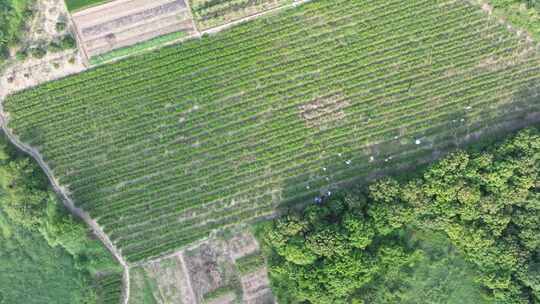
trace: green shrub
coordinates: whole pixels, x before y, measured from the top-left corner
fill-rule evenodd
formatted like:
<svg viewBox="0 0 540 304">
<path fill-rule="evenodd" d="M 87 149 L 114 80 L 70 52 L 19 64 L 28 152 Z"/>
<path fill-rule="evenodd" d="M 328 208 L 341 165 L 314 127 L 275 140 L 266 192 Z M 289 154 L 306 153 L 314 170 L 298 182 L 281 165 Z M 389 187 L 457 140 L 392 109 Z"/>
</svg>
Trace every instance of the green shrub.
<svg viewBox="0 0 540 304">
<path fill-rule="evenodd" d="M 37 59 L 40 59 L 44 57 L 47 53 L 46 49 L 42 47 L 34 47 L 36 48 L 31 48 L 29 51 L 31 56 Z"/>
</svg>

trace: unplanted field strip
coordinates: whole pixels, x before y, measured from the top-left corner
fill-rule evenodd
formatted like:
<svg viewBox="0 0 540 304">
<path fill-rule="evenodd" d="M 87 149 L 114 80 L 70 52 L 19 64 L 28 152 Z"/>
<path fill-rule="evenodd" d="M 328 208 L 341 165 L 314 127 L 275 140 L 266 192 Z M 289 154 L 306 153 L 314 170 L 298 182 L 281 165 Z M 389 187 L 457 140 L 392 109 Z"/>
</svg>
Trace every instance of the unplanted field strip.
<svg viewBox="0 0 540 304">
<path fill-rule="evenodd" d="M 191 29 L 185 26 L 190 26 L 189 22 L 176 22 L 172 24 L 149 30 L 145 32 L 141 32 L 137 30 L 133 31 L 137 34 L 131 36 L 130 33 L 127 33 L 126 37 L 121 40 L 116 41 L 114 47 L 112 48 L 106 45 L 106 42 L 102 40 L 102 46 L 97 46 L 93 45 L 87 49 L 89 53 L 97 55 L 125 47 L 129 47 L 129 46 L 155 38 L 164 35 L 184 30 L 190 31 Z M 120 33 L 122 37 L 124 33 Z"/>
</svg>

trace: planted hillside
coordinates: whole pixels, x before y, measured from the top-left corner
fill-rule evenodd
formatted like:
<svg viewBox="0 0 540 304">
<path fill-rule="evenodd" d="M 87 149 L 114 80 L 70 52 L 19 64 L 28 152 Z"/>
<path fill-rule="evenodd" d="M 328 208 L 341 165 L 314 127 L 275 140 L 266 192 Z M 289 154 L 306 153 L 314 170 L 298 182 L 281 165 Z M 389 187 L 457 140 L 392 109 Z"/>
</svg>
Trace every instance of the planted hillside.
<svg viewBox="0 0 540 304">
<path fill-rule="evenodd" d="M 421 177 L 400 182 L 385 178 L 366 189 L 362 188 L 333 196 L 331 200 L 321 206 L 312 205 L 302 212 L 293 212 L 273 223 L 266 223 L 260 233 L 265 245 L 274 290 L 280 303 L 456 303 L 534 304 L 540 301 L 540 146 L 540 131 L 532 128 L 479 153 L 457 152 L 440 161 L 422 173 Z"/>
<path fill-rule="evenodd" d="M 539 118 L 538 86 L 540 58 L 533 46 L 481 10 L 465 1 L 427 0 L 402 1 L 322 0 L 308 3 L 277 15 L 241 25 L 222 33 L 104 66 L 10 96 L 5 100 L 5 109 L 9 114 L 9 127 L 25 142 L 37 148 L 75 201 L 93 216 L 130 261 L 137 261 L 164 254 L 207 236 L 210 231 L 273 214 L 279 204 L 310 200 L 321 193 L 390 169 L 405 168 L 427 161 L 482 134 L 489 134 Z"/>
</svg>

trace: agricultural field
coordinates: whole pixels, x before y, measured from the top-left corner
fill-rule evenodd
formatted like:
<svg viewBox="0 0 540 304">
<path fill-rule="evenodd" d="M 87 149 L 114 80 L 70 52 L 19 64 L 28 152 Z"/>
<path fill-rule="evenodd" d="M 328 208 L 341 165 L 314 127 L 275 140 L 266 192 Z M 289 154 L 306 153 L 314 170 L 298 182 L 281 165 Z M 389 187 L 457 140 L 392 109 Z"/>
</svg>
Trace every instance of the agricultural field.
<svg viewBox="0 0 540 304">
<path fill-rule="evenodd" d="M 85 51 L 88 57 L 92 57 L 109 52 L 113 50 L 128 47 L 148 40 L 178 32 L 188 37 L 196 33 L 186 0 L 161 0 L 157 1 L 135 0 L 119 0 L 86 9 L 73 14 L 73 20 L 78 30 Z"/>
<path fill-rule="evenodd" d="M 536 46 L 476 6 L 464 1 L 424 0 L 399 1 L 319 0 L 286 10 L 275 16 L 263 17 L 220 33 L 124 60 L 12 95 L 5 100 L 4 109 L 9 116 L 8 127 L 25 142 L 37 148 L 74 201 L 97 221 L 130 262 L 139 262 L 177 251 L 194 242 L 205 238 L 214 230 L 274 215 L 277 207 L 308 201 L 328 191 L 396 169 L 413 168 L 475 139 L 539 119 L 538 86 L 540 60 Z"/>
<path fill-rule="evenodd" d="M 259 249 L 259 244 L 252 234 L 247 232 L 239 232 L 227 237 L 215 237 L 197 246 L 157 261 L 153 261 L 131 268 L 131 291 L 130 304 L 144 303 L 169 304 L 232 303 L 260 304 L 275 303 L 271 290 L 264 259 Z"/>
<path fill-rule="evenodd" d="M 190 3 L 193 14 L 200 30 L 204 30 L 213 27 L 217 26 L 249 16 L 264 12 L 268 10 L 277 8 L 283 5 L 290 4 L 294 2 L 293 0 L 218 0 L 191 0 Z"/>
</svg>

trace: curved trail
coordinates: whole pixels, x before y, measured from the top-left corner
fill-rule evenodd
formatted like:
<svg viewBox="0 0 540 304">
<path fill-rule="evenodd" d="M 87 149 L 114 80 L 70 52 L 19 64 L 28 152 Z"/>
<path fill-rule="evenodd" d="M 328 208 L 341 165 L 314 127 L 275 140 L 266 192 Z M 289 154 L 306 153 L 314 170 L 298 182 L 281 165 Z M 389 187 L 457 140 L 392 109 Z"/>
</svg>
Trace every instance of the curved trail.
<svg viewBox="0 0 540 304">
<path fill-rule="evenodd" d="M 95 220 L 90 217 L 89 214 L 80 208 L 76 207 L 72 200 L 63 188 L 59 184 L 55 177 L 54 177 L 50 168 L 43 159 L 41 155 L 36 149 L 21 142 L 11 131 L 7 126 L 7 117 L 3 110 L 3 99 L 0 103 L 0 121 L 1 127 L 8 138 L 17 148 L 34 158 L 47 176 L 54 190 L 60 197 L 64 206 L 68 209 L 70 213 L 80 218 L 92 229 L 94 233 L 103 243 L 106 247 L 113 255 L 122 266 L 124 270 L 123 275 L 122 304 L 128 304 L 129 300 L 130 286 L 129 266 L 119 251 Z"/>
</svg>

